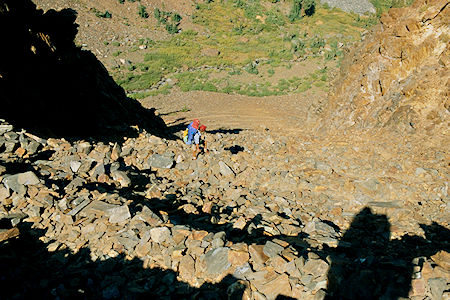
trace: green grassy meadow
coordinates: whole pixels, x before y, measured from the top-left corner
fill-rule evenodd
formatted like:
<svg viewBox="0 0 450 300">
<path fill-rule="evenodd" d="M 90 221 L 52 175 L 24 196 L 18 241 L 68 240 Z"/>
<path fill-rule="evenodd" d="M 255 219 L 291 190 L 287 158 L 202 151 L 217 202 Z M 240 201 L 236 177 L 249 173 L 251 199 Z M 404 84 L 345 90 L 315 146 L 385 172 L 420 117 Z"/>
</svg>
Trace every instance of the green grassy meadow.
<svg viewBox="0 0 450 300">
<path fill-rule="evenodd" d="M 172 85 L 164 85 L 157 88 L 154 86 L 164 78 L 175 78 L 176 84 L 182 91 L 201 90 L 255 96 L 280 95 L 291 93 L 300 93 L 313 87 L 327 90 L 330 70 L 339 66 L 339 62 L 345 47 L 361 40 L 361 33 L 378 22 L 378 16 L 389 7 L 399 4 L 399 0 L 373 0 L 374 4 L 378 11 L 377 15 L 362 16 L 323 6 L 317 5 L 314 14 L 291 22 L 288 16 L 291 2 L 287 0 L 282 2 L 265 0 L 212 1 L 208 3 L 198 3 L 190 21 L 202 30 L 182 30 L 165 40 L 156 42 L 149 39 L 140 42 L 148 46 L 143 55 L 143 59 L 131 66 L 121 67 L 112 74 L 116 80 L 132 98 L 141 98 L 162 93 L 168 93 Z M 284 72 L 300 62 L 306 64 L 311 63 L 317 66 L 308 72 L 294 75 Z M 127 49 L 112 54 L 119 57 L 126 57 Z M 251 80 L 242 81 L 246 74 Z M 137 46 L 127 51 L 136 51 Z"/>
</svg>

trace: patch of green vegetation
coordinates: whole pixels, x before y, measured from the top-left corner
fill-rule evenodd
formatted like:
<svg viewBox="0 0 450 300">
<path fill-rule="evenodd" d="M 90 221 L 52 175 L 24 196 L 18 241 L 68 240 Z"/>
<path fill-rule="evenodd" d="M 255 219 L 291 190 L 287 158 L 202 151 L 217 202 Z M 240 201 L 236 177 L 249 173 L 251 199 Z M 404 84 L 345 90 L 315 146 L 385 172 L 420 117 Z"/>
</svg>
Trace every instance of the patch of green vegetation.
<svg viewBox="0 0 450 300">
<path fill-rule="evenodd" d="M 293 4 L 290 11 L 289 16 L 288 16 L 291 22 L 293 22 L 296 20 L 300 19 L 305 16 L 310 16 L 314 14 L 315 10 L 316 4 L 315 0 L 293 0 Z"/>
<path fill-rule="evenodd" d="M 243 69 L 245 69 L 245 72 L 246 70 L 249 74 L 253 74 L 258 75 L 259 73 L 258 69 L 257 69 L 256 65 L 252 64 L 251 64 Z"/>
<path fill-rule="evenodd" d="M 158 89 L 149 91 L 127 94 L 128 97 L 136 100 L 143 99 L 150 96 L 165 95 L 169 94 L 171 90 L 172 86 L 168 85 L 164 85 L 164 86 Z"/>
<path fill-rule="evenodd" d="M 118 50 L 116 51 L 115 51 L 111 54 L 116 57 L 120 55 L 122 52 L 123 51 Z"/>
<path fill-rule="evenodd" d="M 231 76 L 223 78 L 217 78 L 217 76 L 212 76 L 215 71 L 207 71 L 185 72 L 176 75 L 180 89 L 185 92 L 190 91 L 210 91 L 231 94 L 236 94 L 261 97 L 263 96 L 280 95 L 291 93 L 301 93 L 310 89 L 314 86 L 325 89 L 328 85 L 327 68 L 322 68 L 313 72 L 302 78 L 296 77 L 281 79 L 276 84 L 272 84 L 264 79 L 247 83 L 236 82 Z"/>
<path fill-rule="evenodd" d="M 199 90 L 197 91 L 214 91 L 214 92 L 218 91 L 217 87 L 215 86 L 214 82 L 208 81 L 209 72 L 201 71 L 197 72 L 187 72 L 179 74 L 175 76 L 178 80 L 178 85 L 183 92 Z"/>
<path fill-rule="evenodd" d="M 179 111 L 182 112 L 188 112 L 192 110 L 190 109 L 185 105 L 186 106 L 182 106 L 184 107 Z"/>
<path fill-rule="evenodd" d="M 107 10 L 104 12 L 102 12 L 94 8 L 91 9 L 95 15 L 96 16 L 100 18 L 112 18 L 112 14 Z"/>
<path fill-rule="evenodd" d="M 143 5 L 139 5 L 138 8 L 138 15 L 142 18 L 148 18 L 149 16 L 148 12 L 146 11 L 146 7 Z"/>
<path fill-rule="evenodd" d="M 174 34 L 179 32 L 179 25 L 182 18 L 178 13 L 168 12 L 163 11 L 155 7 L 154 12 L 154 16 L 158 22 L 158 24 L 164 24 L 166 29 L 170 34 Z"/>
<path fill-rule="evenodd" d="M 148 71 L 141 74 L 127 73 L 124 77 L 117 79 L 117 83 L 122 86 L 125 90 L 130 91 L 143 90 L 151 88 L 155 84 L 161 80 L 162 76 L 162 72 Z"/>
<path fill-rule="evenodd" d="M 165 27 L 168 32 L 176 33 L 166 40 L 158 41 L 140 39 L 138 44 L 150 46 L 143 61 L 137 64 L 135 69 L 129 73 L 125 69 L 121 69 L 114 75 L 122 87 L 129 91 L 147 89 L 169 74 L 183 70 L 192 70 L 204 66 L 211 66 L 225 70 L 219 79 L 210 79 L 209 73 L 202 71 L 181 72 L 175 76 L 179 79 L 177 84 L 183 91 L 194 90 L 203 90 L 252 95 L 275 95 L 300 92 L 311 88 L 316 80 L 325 83 L 329 80 L 326 74 L 308 75 L 301 79 L 290 78 L 275 84 L 267 84 L 268 79 L 275 74 L 274 68 L 283 67 L 289 69 L 296 59 L 308 60 L 316 57 L 323 58 L 324 62 L 334 60 L 339 61 L 343 55 L 342 50 L 344 46 L 360 40 L 361 32 L 379 20 L 374 16 L 362 16 L 346 13 L 338 9 L 330 9 L 325 6 L 315 5 L 315 1 L 305 0 L 295 0 L 295 3 L 302 3 L 298 11 L 300 17 L 291 22 L 288 15 L 281 9 L 284 4 L 270 0 L 232 0 L 228 1 L 206 1 L 198 2 L 191 21 L 204 29 L 201 34 L 193 30 L 179 31 L 178 25 L 182 17 L 172 12 L 167 12 L 162 9 L 154 9 L 154 15 L 160 25 Z M 257 82 L 244 84 L 235 82 L 244 71 L 253 74 Z M 219 55 L 199 55 L 204 49 L 216 49 Z M 253 62 L 264 60 L 269 67 L 265 71 Z M 314 14 L 308 15 L 304 10 L 314 4 Z M 386 2 L 399 0 L 376 0 Z"/>
</svg>

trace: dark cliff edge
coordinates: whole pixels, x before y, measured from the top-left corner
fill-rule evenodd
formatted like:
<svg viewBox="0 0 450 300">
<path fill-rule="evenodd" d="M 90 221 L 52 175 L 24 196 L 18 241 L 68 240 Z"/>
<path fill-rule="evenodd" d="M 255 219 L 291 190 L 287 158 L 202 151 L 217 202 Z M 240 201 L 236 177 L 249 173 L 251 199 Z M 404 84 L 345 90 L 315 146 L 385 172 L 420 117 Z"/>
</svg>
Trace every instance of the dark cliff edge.
<svg viewBox="0 0 450 300">
<path fill-rule="evenodd" d="M 75 22 L 77 17 L 77 12 L 71 9 L 41 11 L 29 0 L 0 0 L 0 39 L 2 43 L 0 50 L 0 116 L 15 126 L 44 137 L 87 138 L 111 141 L 112 138 L 123 141 L 123 136 L 136 136 L 142 129 L 159 136 L 163 135 L 166 127 L 163 121 L 155 115 L 153 110 L 143 108 L 137 101 L 127 98 L 122 88 L 115 83 L 105 68 L 91 52 L 80 49 L 74 42 L 78 26 Z"/>
</svg>

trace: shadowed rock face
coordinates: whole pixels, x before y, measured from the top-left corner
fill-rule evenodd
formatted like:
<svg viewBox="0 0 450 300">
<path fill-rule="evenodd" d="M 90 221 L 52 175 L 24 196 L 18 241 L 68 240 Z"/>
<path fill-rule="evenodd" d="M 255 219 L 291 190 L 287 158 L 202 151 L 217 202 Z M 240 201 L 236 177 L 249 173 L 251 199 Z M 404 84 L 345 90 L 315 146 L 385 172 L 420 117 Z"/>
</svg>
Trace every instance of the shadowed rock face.
<svg viewBox="0 0 450 300">
<path fill-rule="evenodd" d="M 153 111 L 144 109 L 138 102 L 127 98 L 123 90 L 112 79 L 104 67 L 91 52 L 79 49 L 74 43 L 78 25 L 75 23 L 77 12 L 68 8 L 61 11 L 50 10 L 44 13 L 28 0 L 0 0 L 0 34 L 3 46 L 0 50 L 2 60 L 0 64 L 1 117 L 28 130 L 51 136 L 66 136 L 91 137 L 98 133 L 111 133 L 112 129 L 127 130 L 133 125 L 150 129 L 163 128 L 165 124 L 154 116 Z"/>
<path fill-rule="evenodd" d="M 450 30 L 448 26 L 450 17 L 448 1 L 435 0 L 433 1 L 416 1 L 412 7 L 391 10 L 382 16 L 381 23 L 370 37 L 358 48 L 352 51 L 343 62 L 341 73 L 336 81 L 334 90 L 322 107 L 315 107 L 316 111 L 324 111 L 323 125 L 333 129 L 347 129 L 351 128 L 368 130 L 376 128 L 388 128 L 401 131 L 434 134 L 445 131 L 448 125 L 449 109 L 449 49 L 448 45 Z"/>
</svg>

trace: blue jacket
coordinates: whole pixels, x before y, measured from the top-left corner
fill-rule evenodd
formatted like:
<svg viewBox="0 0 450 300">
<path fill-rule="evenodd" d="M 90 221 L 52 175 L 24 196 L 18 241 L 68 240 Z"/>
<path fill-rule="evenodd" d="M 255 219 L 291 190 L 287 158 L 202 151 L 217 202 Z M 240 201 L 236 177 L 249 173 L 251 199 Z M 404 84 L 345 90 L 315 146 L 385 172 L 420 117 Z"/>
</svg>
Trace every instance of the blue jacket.
<svg viewBox="0 0 450 300">
<path fill-rule="evenodd" d="M 188 127 L 188 133 L 187 144 L 192 144 L 193 140 L 194 140 L 194 136 L 198 131 L 198 129 L 196 129 L 192 126 L 193 122 L 191 122 Z"/>
</svg>

